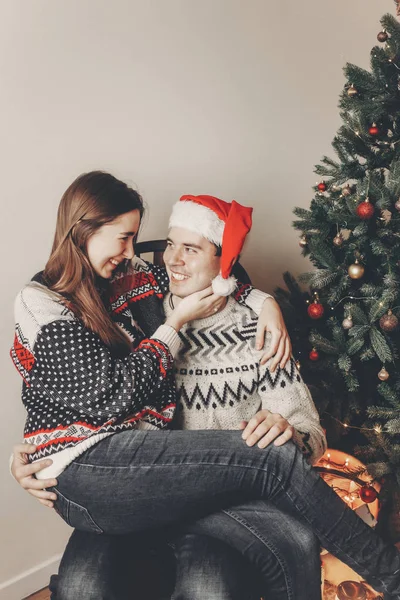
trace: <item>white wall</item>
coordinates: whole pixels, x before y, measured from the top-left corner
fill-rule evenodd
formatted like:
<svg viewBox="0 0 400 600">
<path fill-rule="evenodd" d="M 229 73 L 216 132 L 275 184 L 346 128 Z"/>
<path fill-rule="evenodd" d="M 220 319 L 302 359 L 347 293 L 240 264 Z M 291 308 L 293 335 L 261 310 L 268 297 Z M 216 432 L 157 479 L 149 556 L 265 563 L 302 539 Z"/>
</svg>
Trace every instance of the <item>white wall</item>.
<svg viewBox="0 0 400 600">
<path fill-rule="evenodd" d="M 386 11 L 394 11 L 393 0 L 308 0 L 301 2 L 274 0 L 86 0 L 3 0 L 1 7 L 0 46 L 1 223 L 2 291 L 0 298 L 1 332 L 2 427 L 0 441 L 0 478 L 4 482 L 0 510 L 0 597 L 18 600 L 47 578 L 47 571 L 39 569 L 37 578 L 23 577 L 15 587 L 6 583 L 58 554 L 65 544 L 69 530 L 53 513 L 39 505 L 13 483 L 7 473 L 7 457 L 12 444 L 20 439 L 24 415 L 19 398 L 20 381 L 7 355 L 13 336 L 12 301 L 19 287 L 44 265 L 50 247 L 59 197 L 77 174 L 95 168 L 107 169 L 138 187 L 151 209 L 143 239 L 163 236 L 171 204 L 183 193 L 208 193 L 255 206 L 255 225 L 243 261 L 258 285 L 272 290 L 286 268 L 295 273 L 307 270 L 309 264 L 299 255 L 298 236 L 291 227 L 293 206 L 308 206 L 316 179 L 312 168 L 323 154 L 331 154 L 330 143 L 340 123 L 336 106 L 343 83 L 342 67 L 347 60 L 366 67 L 379 27 L 378 18 Z"/>
</svg>

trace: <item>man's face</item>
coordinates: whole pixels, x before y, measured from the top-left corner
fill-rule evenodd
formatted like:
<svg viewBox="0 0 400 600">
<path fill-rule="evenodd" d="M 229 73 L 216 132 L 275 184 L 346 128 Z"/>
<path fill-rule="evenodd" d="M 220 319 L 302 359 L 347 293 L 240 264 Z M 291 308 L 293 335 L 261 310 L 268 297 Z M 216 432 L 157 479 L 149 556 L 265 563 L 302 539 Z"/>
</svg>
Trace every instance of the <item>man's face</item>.
<svg viewBox="0 0 400 600">
<path fill-rule="evenodd" d="M 178 297 L 183 298 L 195 292 L 200 291 L 210 286 L 211 282 L 218 274 L 220 270 L 220 257 L 216 256 L 216 246 L 200 235 L 183 228 L 177 227 L 172 227 L 168 236 L 168 244 L 164 254 L 164 260 L 170 281 L 170 291 Z"/>
</svg>

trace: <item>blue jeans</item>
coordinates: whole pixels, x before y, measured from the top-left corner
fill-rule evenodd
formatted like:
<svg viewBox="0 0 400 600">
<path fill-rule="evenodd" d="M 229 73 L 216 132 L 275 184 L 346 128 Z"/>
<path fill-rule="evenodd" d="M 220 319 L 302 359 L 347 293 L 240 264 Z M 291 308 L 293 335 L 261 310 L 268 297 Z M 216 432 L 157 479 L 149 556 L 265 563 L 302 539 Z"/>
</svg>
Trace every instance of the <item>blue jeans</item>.
<svg viewBox="0 0 400 600">
<path fill-rule="evenodd" d="M 176 556 L 176 578 L 174 600 L 259 600 L 260 596 L 273 600 L 320 600 L 320 572 L 319 543 L 309 528 L 294 517 L 263 501 L 256 501 L 212 514 L 186 527 L 186 533 L 174 536 L 173 543 Z M 153 541 L 150 536 L 119 536 L 97 535 L 75 531 L 71 537 L 60 567 L 60 576 L 54 590 L 53 600 L 104 599 L 125 598 L 169 598 L 174 582 L 174 569 L 171 565 L 171 556 L 162 552 L 162 541 L 158 539 Z M 143 571 L 152 563 L 153 578 L 145 583 L 146 591 L 134 590 L 126 582 L 125 573 L 140 573 L 135 579 L 143 585 Z"/>
<path fill-rule="evenodd" d="M 66 548 L 60 565 L 59 574 L 51 576 L 50 587 L 52 600 L 168 600 L 173 592 L 175 577 L 175 558 L 172 550 L 161 537 L 141 536 L 134 534 L 119 536 L 93 534 L 76 530 L 72 534 Z"/>
<path fill-rule="evenodd" d="M 176 571 L 176 583 L 174 592 L 171 600 L 259 600 L 262 593 L 256 574 L 242 559 L 240 554 L 216 539 L 212 539 L 207 536 L 187 533 L 179 537 L 174 543 L 177 562 Z M 272 596 L 268 596 L 268 600 L 272 600 Z"/>
<path fill-rule="evenodd" d="M 249 582 L 256 577 L 258 581 L 256 588 L 258 593 L 269 600 L 320 600 L 321 590 L 320 546 L 318 540 L 309 527 L 295 516 L 281 510 L 270 503 L 258 500 L 227 508 L 207 516 L 186 527 L 185 535 L 192 533 L 205 535 L 213 541 L 223 542 L 226 548 L 230 547 L 245 560 L 241 561 L 251 566 L 255 575 L 245 581 L 245 590 L 249 590 Z M 194 570 L 201 569 L 202 556 L 197 551 L 190 559 L 189 552 L 183 557 L 176 549 L 178 569 L 177 588 L 182 582 L 182 573 L 189 572 L 192 564 Z M 179 550 L 181 538 L 175 541 L 175 548 Z"/>
<path fill-rule="evenodd" d="M 388 597 L 400 599 L 400 554 L 395 547 L 384 543 L 336 494 L 309 465 L 293 442 L 289 442 L 279 448 L 272 444 L 264 449 L 246 447 L 239 431 L 126 431 L 106 438 L 77 458 L 58 478 L 56 509 L 70 526 L 91 532 L 117 534 L 140 532 L 193 521 L 224 508 L 246 501 L 261 499 L 269 501 L 307 523 L 325 548 L 356 571 L 376 589 L 385 592 Z"/>
<path fill-rule="evenodd" d="M 256 589 L 250 568 L 247 570 L 239 554 L 219 541 L 197 534 L 188 534 L 180 536 L 175 545 L 177 560 L 175 569 L 175 557 L 171 548 L 165 544 L 155 546 L 139 544 L 134 535 L 122 536 L 97 536 L 84 532 L 75 531 L 72 535 L 61 563 L 59 577 L 53 576 L 51 584 L 52 600 L 166 600 L 172 599 L 177 600 L 259 600 L 261 593 L 253 593 L 244 588 L 249 582 L 252 590 Z"/>
</svg>

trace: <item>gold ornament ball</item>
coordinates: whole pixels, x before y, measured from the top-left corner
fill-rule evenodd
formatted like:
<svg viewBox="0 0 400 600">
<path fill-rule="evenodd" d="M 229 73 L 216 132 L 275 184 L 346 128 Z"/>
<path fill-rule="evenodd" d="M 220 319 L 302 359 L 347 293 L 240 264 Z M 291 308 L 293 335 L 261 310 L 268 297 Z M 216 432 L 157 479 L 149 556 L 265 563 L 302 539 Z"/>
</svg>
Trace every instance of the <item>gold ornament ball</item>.
<svg viewBox="0 0 400 600">
<path fill-rule="evenodd" d="M 359 264 L 359 263 L 356 259 L 355 263 L 349 266 L 348 271 L 349 277 L 356 280 L 362 278 L 364 274 L 365 270 L 363 265 Z"/>
<path fill-rule="evenodd" d="M 349 316 L 345 318 L 342 323 L 343 328 L 347 330 L 352 328 L 353 326 L 353 321 L 351 316 Z"/>
<path fill-rule="evenodd" d="M 358 90 L 355 88 L 353 84 L 347 89 L 347 93 L 349 97 L 353 97 L 357 95 L 358 94 Z"/>
<path fill-rule="evenodd" d="M 389 377 L 389 374 L 385 368 L 386 367 L 382 367 L 382 368 L 378 374 L 378 378 L 382 381 L 386 381 Z"/>
<path fill-rule="evenodd" d="M 339 233 L 334 237 L 333 242 L 333 244 L 337 247 L 338 247 L 342 246 L 344 239 L 342 234 L 340 233 Z"/>
<path fill-rule="evenodd" d="M 299 360 L 298 359 L 295 363 L 297 369 L 300 370 L 301 366 L 301 364 Z"/>
<path fill-rule="evenodd" d="M 386 332 L 390 332 L 394 330 L 395 330 L 398 325 L 398 321 L 397 317 L 393 314 L 391 310 L 389 310 L 387 314 L 385 314 L 381 317 L 379 322 L 380 324 L 381 329 L 385 331 Z"/>
<path fill-rule="evenodd" d="M 395 202 L 395 206 L 394 204 L 396 210 L 399 211 L 400 211 L 400 198 Z"/>
<path fill-rule="evenodd" d="M 299 241 L 299 246 L 303 248 L 307 247 L 308 241 L 307 243 L 307 238 L 304 236 L 302 236 Z"/>
</svg>

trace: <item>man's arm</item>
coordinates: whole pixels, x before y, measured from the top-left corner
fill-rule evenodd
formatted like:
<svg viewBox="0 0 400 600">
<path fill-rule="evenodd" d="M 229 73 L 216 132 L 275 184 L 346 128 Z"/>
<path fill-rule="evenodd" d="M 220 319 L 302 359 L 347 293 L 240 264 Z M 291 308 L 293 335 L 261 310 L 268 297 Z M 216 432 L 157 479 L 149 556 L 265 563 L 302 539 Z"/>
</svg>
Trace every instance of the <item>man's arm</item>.
<svg viewBox="0 0 400 600">
<path fill-rule="evenodd" d="M 292 438 L 310 462 L 315 463 L 326 450 L 326 440 L 324 432 L 320 424 L 319 417 L 310 393 L 301 376 L 292 357 L 286 368 L 280 370 L 275 376 L 271 376 L 268 366 L 261 369 L 258 385 L 258 391 L 262 404 L 262 409 L 249 422 L 244 429 L 243 437 L 250 446 L 258 443 L 260 447 L 265 447 L 273 441 L 278 446 Z"/>
</svg>

